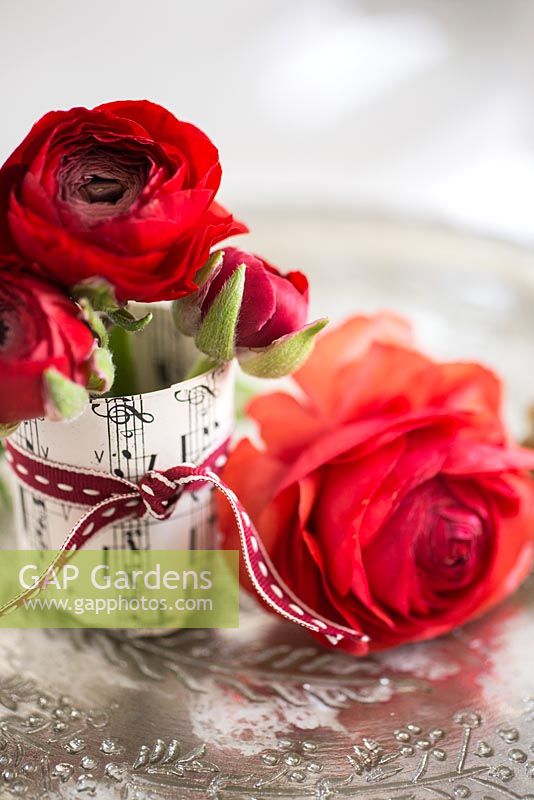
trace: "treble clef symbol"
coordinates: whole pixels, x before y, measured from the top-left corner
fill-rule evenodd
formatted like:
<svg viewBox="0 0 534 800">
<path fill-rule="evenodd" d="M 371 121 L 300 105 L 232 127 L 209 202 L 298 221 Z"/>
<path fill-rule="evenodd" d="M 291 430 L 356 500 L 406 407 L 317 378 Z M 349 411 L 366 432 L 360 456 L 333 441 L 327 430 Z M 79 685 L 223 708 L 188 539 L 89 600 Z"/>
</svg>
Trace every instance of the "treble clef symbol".
<svg viewBox="0 0 534 800">
<path fill-rule="evenodd" d="M 184 389 L 177 390 L 174 394 L 176 401 L 181 402 L 187 402 L 194 406 L 201 405 L 208 396 L 213 398 L 217 396 L 217 392 L 208 386 L 203 384 L 194 387 L 190 390 L 182 390 Z"/>
<path fill-rule="evenodd" d="M 92 407 L 93 413 L 102 418 L 106 418 L 117 426 L 126 425 L 130 420 L 133 417 L 146 424 L 154 422 L 155 416 L 149 412 L 142 412 L 135 408 L 132 401 L 120 399 L 113 401 L 104 401 L 104 405 L 101 401 L 93 402 Z"/>
</svg>

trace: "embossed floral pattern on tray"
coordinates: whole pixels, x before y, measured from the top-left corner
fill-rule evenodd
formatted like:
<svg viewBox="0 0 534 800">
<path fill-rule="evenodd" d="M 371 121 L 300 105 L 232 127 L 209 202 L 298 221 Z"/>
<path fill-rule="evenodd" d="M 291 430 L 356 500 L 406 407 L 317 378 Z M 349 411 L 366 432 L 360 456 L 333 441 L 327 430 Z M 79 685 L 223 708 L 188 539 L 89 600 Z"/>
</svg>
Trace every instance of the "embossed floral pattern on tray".
<svg viewBox="0 0 534 800">
<path fill-rule="evenodd" d="M 267 749 L 248 761 L 241 772 L 227 771 L 225 764 L 212 759 L 206 743 L 185 743 L 174 738 L 156 738 L 133 750 L 110 730 L 114 709 L 86 709 L 69 697 L 40 690 L 31 679 L 11 676 L 0 681 L 0 698 L 3 708 L 0 724 L 1 797 L 68 797 L 81 792 L 130 800 L 153 800 L 180 797 L 182 792 L 215 800 L 226 798 L 325 798 L 360 797 L 370 800 L 406 800 L 434 796 L 449 800 L 468 798 L 531 800 L 534 796 L 534 700 L 527 700 L 520 725 L 486 723 L 475 709 L 456 710 L 446 728 L 426 729 L 412 721 L 378 741 L 364 737 L 344 752 L 345 772 L 330 773 L 328 748 L 312 739 L 279 738 L 276 747 Z M 525 780 L 533 782 L 533 792 L 522 791 Z"/>
</svg>

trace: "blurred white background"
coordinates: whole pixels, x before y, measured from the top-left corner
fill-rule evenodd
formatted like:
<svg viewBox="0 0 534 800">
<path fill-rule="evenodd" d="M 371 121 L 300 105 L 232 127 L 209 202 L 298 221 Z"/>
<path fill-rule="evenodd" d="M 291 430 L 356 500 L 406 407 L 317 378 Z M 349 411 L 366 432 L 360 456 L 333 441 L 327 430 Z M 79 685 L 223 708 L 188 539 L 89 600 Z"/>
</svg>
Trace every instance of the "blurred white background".
<svg viewBox="0 0 534 800">
<path fill-rule="evenodd" d="M 0 0 L 0 69 L 2 112 L 0 155 L 5 158 L 39 115 L 52 108 L 97 104 L 107 99 L 147 97 L 166 105 L 181 117 L 198 123 L 218 145 L 225 172 L 222 199 L 237 213 L 267 206 L 325 209 L 381 209 L 446 220 L 526 242 L 534 242 L 534 1 L 526 0 L 188 0 Z"/>
</svg>

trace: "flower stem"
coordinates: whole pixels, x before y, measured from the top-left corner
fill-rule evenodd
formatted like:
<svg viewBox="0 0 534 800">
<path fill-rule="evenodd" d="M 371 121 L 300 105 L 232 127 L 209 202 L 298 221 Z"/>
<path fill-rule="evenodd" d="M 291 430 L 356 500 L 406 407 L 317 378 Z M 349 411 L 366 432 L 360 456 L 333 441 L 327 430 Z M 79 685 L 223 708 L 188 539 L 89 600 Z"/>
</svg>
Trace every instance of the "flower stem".
<svg viewBox="0 0 534 800">
<path fill-rule="evenodd" d="M 115 367 L 115 377 L 112 389 L 112 395 L 117 397 L 134 394 L 138 392 L 138 379 L 135 366 L 132 349 L 132 336 L 126 330 L 116 325 L 110 332 L 109 341 L 109 348 L 112 353 Z"/>
<path fill-rule="evenodd" d="M 196 377 L 205 373 L 209 371 L 215 367 L 218 362 L 212 358 L 205 355 L 201 355 L 197 361 L 193 365 L 186 375 L 184 380 L 187 380 Z"/>
</svg>

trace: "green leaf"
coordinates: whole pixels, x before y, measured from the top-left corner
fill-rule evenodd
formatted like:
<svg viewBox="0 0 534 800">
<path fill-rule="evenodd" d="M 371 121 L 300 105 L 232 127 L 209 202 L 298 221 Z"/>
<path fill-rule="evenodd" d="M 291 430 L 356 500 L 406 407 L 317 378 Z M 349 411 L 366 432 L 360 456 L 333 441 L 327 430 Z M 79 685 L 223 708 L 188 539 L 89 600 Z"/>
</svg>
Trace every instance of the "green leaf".
<svg viewBox="0 0 534 800">
<path fill-rule="evenodd" d="M 86 389 L 70 380 L 54 368 L 49 368 L 43 374 L 45 397 L 45 409 L 48 418 L 56 420 L 72 419 L 82 412 L 88 400 L 88 395 Z"/>
<path fill-rule="evenodd" d="M 237 357 L 241 367 L 246 374 L 262 378 L 279 378 L 287 375 L 298 369 L 307 359 L 312 352 L 317 334 L 328 324 L 328 319 L 324 318 L 310 324 L 295 333 L 289 334 L 280 338 L 267 347 L 251 349 L 242 349 L 237 352 Z"/>
<path fill-rule="evenodd" d="M 110 308 L 117 308 L 119 305 L 115 293 L 114 287 L 107 281 L 101 278 L 89 278 L 71 288 L 70 292 L 73 298 L 79 302 L 84 299 L 88 300 L 92 307 L 96 311 L 105 311 Z"/>
<path fill-rule="evenodd" d="M 91 364 L 91 375 L 88 382 L 88 391 L 100 394 L 109 391 L 113 383 L 115 372 L 112 356 L 109 350 L 104 348 L 97 348 L 92 355 Z"/>
<path fill-rule="evenodd" d="M 126 308 L 118 308 L 108 309 L 105 311 L 113 323 L 129 332 L 137 332 L 143 329 L 152 321 L 153 317 L 152 311 L 148 313 L 140 319 L 136 319 Z"/>
<path fill-rule="evenodd" d="M 199 350 L 219 362 L 227 362 L 234 358 L 236 329 L 244 292 L 246 267 L 243 263 L 230 276 L 216 297 L 203 320 L 195 340 L 196 345 Z"/>
<path fill-rule="evenodd" d="M 18 428 L 20 423 L 16 422 L 17 423 L 0 423 L 0 440 L 5 438 L 11 435 Z"/>
<path fill-rule="evenodd" d="M 187 336 L 195 336 L 199 329 L 201 324 L 201 307 L 206 291 L 206 284 L 209 278 L 220 269 L 224 255 L 224 251 L 220 250 L 212 254 L 206 263 L 195 276 L 195 281 L 200 288 L 192 294 L 174 301 L 172 305 L 172 315 L 175 326 L 181 333 Z"/>
</svg>

